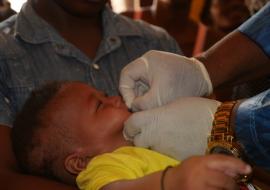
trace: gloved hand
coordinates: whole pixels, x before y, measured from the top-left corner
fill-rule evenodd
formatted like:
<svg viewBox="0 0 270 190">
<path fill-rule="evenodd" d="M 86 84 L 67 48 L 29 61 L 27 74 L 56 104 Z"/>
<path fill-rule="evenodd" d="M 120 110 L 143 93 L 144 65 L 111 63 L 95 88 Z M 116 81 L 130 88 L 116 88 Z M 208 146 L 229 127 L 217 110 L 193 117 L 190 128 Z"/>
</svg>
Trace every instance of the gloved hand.
<svg viewBox="0 0 270 190">
<path fill-rule="evenodd" d="M 212 122 L 217 108 L 221 103 L 217 101 L 199 97 L 183 97 L 164 106 L 144 111 L 133 113 L 125 123 L 124 126 L 124 135 L 127 140 L 133 141 L 135 145 L 151 149 L 173 157 L 182 160 L 192 155 L 200 155 L 204 154 L 207 146 L 207 138 L 211 131 Z"/>
<path fill-rule="evenodd" d="M 158 107 L 159 106 L 164 105 L 178 97 L 189 96 L 202 96 L 210 94 L 212 91 L 212 85 L 206 69 L 202 63 L 194 58 L 190 58 L 170 53 L 152 50 L 146 53 L 141 57 L 127 65 L 121 72 L 120 79 L 119 89 L 128 107 L 135 111 Z"/>
</svg>

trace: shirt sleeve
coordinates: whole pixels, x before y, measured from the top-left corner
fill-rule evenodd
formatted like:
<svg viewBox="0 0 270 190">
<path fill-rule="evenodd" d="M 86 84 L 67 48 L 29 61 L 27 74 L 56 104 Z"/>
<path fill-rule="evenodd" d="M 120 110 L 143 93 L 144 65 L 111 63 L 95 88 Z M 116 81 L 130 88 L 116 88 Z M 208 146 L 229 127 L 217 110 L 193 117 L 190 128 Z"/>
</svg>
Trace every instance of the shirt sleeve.
<svg viewBox="0 0 270 190">
<path fill-rule="evenodd" d="M 248 99 L 242 102 L 238 108 L 236 114 L 236 138 L 243 146 L 247 156 L 252 163 L 270 171 L 270 112 L 270 89 L 265 91 L 258 95 Z"/>
<path fill-rule="evenodd" d="M 261 9 L 258 13 L 253 16 L 247 21 L 241 25 L 238 29 L 239 31 L 248 37 L 258 45 L 265 53 L 269 58 L 270 56 L 270 2 L 265 5 L 265 7 Z"/>
<path fill-rule="evenodd" d="M 94 158 L 88 165 L 86 169 L 79 174 L 76 180 L 77 184 L 80 189 L 89 190 L 99 190 L 104 186 L 110 183 L 121 180 L 126 180 L 135 179 L 144 175 L 144 173 L 141 167 L 144 164 L 137 160 L 134 160 L 131 156 L 125 155 L 104 154 Z"/>
</svg>

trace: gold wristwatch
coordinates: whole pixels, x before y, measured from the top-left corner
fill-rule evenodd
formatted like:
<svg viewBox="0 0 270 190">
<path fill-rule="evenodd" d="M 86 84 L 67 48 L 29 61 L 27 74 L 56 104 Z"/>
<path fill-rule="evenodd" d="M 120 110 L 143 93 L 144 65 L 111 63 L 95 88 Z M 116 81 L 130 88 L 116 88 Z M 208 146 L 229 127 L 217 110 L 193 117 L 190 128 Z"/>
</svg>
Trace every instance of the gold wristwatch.
<svg viewBox="0 0 270 190">
<path fill-rule="evenodd" d="M 212 154 L 217 153 L 229 155 L 239 158 L 247 162 L 247 158 L 241 145 L 237 140 L 235 136 L 234 125 L 232 121 L 232 114 L 237 103 L 237 101 L 228 101 L 230 102 L 225 102 L 220 105 L 217 109 L 216 114 L 215 112 L 214 119 L 211 134 L 208 138 L 208 145 L 206 153 L 208 154 Z M 250 176 L 240 176 L 237 180 L 242 182 L 246 182 L 249 180 Z"/>
</svg>

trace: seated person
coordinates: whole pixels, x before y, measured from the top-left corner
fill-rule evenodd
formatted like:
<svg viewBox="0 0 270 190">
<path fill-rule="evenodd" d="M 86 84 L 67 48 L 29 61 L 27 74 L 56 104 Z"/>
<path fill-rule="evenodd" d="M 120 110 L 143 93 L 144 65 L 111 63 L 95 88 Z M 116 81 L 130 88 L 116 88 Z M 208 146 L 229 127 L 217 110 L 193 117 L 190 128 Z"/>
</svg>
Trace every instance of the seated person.
<svg viewBox="0 0 270 190">
<path fill-rule="evenodd" d="M 15 12 L 11 7 L 10 2 L 7 0 L 0 0 L 0 22 L 1 22 L 13 15 L 16 14 L 16 10 Z"/>
<path fill-rule="evenodd" d="M 166 182 L 175 189 L 178 189 L 179 185 L 184 182 L 180 180 L 179 161 L 153 151 L 137 147 L 132 147 L 133 145 L 130 141 L 126 141 L 122 134 L 124 123 L 131 114 L 123 102 L 120 97 L 107 97 L 102 93 L 87 85 L 77 82 L 68 82 L 62 83 L 58 82 L 49 84 L 39 90 L 33 92 L 21 111 L 16 117 L 12 131 L 12 138 L 14 151 L 19 164 L 24 171 L 33 174 L 45 176 L 62 181 L 66 183 L 75 185 L 75 180 L 77 176 L 77 185 L 82 189 L 150 189 L 160 189 L 160 183 L 155 182 L 161 180 L 162 187 L 164 188 L 164 178 L 167 166 L 175 166 L 170 171 L 174 171 Z M 233 178 L 240 171 L 235 171 L 229 168 L 222 168 L 217 164 L 211 168 L 215 172 L 220 172 L 219 176 L 226 177 L 229 173 Z M 246 174 L 249 169 L 239 160 L 239 165 L 243 164 Z M 225 189 L 232 189 L 228 184 L 223 184 Z M 137 178 L 139 180 L 131 180 Z"/>
</svg>

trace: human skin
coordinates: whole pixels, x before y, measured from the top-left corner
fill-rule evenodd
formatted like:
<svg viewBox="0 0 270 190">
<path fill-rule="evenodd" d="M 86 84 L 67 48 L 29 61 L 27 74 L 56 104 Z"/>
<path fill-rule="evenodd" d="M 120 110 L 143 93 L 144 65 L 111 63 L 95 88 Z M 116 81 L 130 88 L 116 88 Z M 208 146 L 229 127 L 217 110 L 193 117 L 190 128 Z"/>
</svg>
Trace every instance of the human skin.
<svg viewBox="0 0 270 190">
<path fill-rule="evenodd" d="M 71 82 L 73 83 L 64 85 L 55 98 L 50 102 L 48 111 L 51 118 L 59 124 L 63 124 L 70 129 L 75 134 L 75 138 L 79 140 L 81 145 L 86 149 L 86 155 L 92 157 L 106 152 L 110 152 L 122 146 L 131 146 L 132 143 L 124 139 L 122 131 L 123 131 L 124 123 L 131 114 L 120 96 L 107 96 L 102 92 L 97 90 L 89 85 L 77 82 Z"/>
<path fill-rule="evenodd" d="M 86 84 L 78 82 L 69 82 L 71 83 L 63 84 L 54 97 L 49 101 L 43 111 L 44 122 L 48 122 L 50 127 L 41 127 L 37 129 L 38 138 L 43 146 L 32 151 L 29 155 L 38 155 L 42 156 L 43 149 L 48 149 L 55 157 L 52 169 L 57 178 L 66 183 L 75 185 L 77 175 L 83 170 L 84 170 L 90 160 L 94 157 L 101 154 L 111 152 L 120 147 L 127 146 L 133 146 L 132 142 L 126 140 L 123 135 L 124 123 L 131 114 L 120 96 L 107 96 L 102 92 Z M 59 127 L 63 130 L 65 134 L 64 136 L 54 135 L 59 133 Z M 48 159 L 45 154 L 42 160 Z M 31 162 L 35 163 L 37 159 L 33 159 Z M 31 156 L 31 158 L 35 158 L 35 156 Z M 42 174 L 46 171 L 41 171 Z"/>
<path fill-rule="evenodd" d="M 261 77 L 266 76 L 270 74 L 270 59 L 256 43 L 252 41 L 246 36 L 238 31 L 234 31 L 221 40 L 208 50 L 202 54 L 196 57 L 202 62 L 203 62 L 209 74 L 212 83 L 214 88 L 220 87 L 224 85 L 228 85 L 237 84 L 251 80 Z"/>
</svg>

